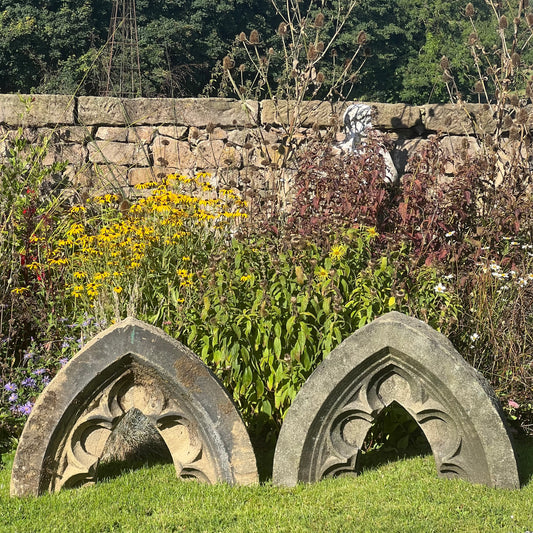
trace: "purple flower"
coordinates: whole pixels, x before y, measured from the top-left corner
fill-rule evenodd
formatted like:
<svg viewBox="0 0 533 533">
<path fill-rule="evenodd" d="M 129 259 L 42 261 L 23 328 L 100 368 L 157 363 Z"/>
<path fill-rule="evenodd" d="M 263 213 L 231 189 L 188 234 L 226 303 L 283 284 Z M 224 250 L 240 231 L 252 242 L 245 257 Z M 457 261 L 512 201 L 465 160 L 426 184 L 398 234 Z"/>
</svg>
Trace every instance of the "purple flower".
<svg viewBox="0 0 533 533">
<path fill-rule="evenodd" d="M 33 403 L 31 401 L 27 401 L 24 405 L 19 406 L 19 408 L 18 410 L 21 415 L 28 415 L 30 414 L 33 407 Z"/>
<path fill-rule="evenodd" d="M 18 388 L 16 384 L 11 382 L 9 382 L 5 384 L 4 389 L 9 392 L 15 392 Z"/>
<path fill-rule="evenodd" d="M 13 393 L 9 396 L 8 401 L 11 403 L 15 403 L 18 399 L 18 394 L 14 393 Z"/>
<path fill-rule="evenodd" d="M 24 360 L 26 361 L 32 358 L 33 354 L 33 352 L 29 351 L 25 351 L 23 355 Z"/>
<path fill-rule="evenodd" d="M 64 357 L 59 359 L 59 362 L 61 365 L 62 366 L 66 365 L 68 362 L 68 358 L 66 357 Z"/>
<path fill-rule="evenodd" d="M 24 387 L 33 388 L 31 389 L 35 388 L 36 384 L 36 380 L 34 378 L 28 377 L 23 380 L 22 379 L 21 385 Z"/>
<path fill-rule="evenodd" d="M 32 370 L 32 374 L 38 376 L 43 374 L 46 373 L 46 369 L 44 368 L 40 368 L 33 371 Z"/>
<path fill-rule="evenodd" d="M 49 376 L 48 375 L 44 375 L 41 381 L 43 385 L 43 386 L 47 386 L 50 382 L 51 380 Z"/>
</svg>

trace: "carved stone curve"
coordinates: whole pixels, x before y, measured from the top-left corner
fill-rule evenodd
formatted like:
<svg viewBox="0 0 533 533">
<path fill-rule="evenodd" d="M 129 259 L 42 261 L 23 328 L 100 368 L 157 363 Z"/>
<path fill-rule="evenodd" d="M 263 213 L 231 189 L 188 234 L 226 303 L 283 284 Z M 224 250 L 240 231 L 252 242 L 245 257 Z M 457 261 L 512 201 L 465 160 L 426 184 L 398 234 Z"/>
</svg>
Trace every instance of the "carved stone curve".
<svg viewBox="0 0 533 533">
<path fill-rule="evenodd" d="M 390 312 L 357 331 L 331 352 L 304 384 L 287 413 L 278 440 L 274 457 L 273 482 L 278 485 L 293 486 L 299 482 L 314 482 L 322 478 L 356 471 L 361 447 L 374 420 L 384 408 L 394 402 L 400 404 L 418 423 L 430 444 L 439 476 L 464 479 L 474 483 L 509 489 L 519 488 L 519 479 L 514 451 L 501 406 L 487 381 L 461 357 L 447 338 L 421 321 L 397 312 Z"/>
<path fill-rule="evenodd" d="M 230 397 L 216 377 L 193 352 L 160 330 L 134 318 L 128 318 L 96 336 L 61 370 L 39 397 L 26 423 L 16 452 L 11 479 L 11 496 L 36 495 L 93 482 L 107 441 L 113 430 L 131 409 L 139 410 L 157 430 L 168 448 L 179 477 L 197 479 L 211 483 L 252 484 L 258 481 L 255 457 L 245 426 Z"/>
</svg>

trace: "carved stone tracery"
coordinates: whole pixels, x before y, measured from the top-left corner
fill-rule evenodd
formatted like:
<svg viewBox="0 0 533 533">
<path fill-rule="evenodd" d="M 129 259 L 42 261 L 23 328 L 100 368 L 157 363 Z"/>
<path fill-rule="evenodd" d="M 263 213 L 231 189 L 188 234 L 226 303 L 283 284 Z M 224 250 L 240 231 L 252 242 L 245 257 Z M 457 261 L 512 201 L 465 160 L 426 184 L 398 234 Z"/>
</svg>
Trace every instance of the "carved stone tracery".
<svg viewBox="0 0 533 533">
<path fill-rule="evenodd" d="M 420 321 L 392 311 L 360 329 L 333 350 L 309 378 L 296 397 L 286 416 L 279 436 L 274 459 L 273 480 L 275 484 L 292 486 L 299 482 L 314 482 L 324 477 L 357 473 L 361 449 L 369 430 L 379 414 L 394 402 L 403 407 L 421 428 L 433 452 L 438 474 L 444 477 L 459 478 L 500 488 L 519 488 L 519 480 L 514 452 L 501 407 L 488 382 L 465 361 L 445 337 Z"/>
<path fill-rule="evenodd" d="M 24 428 L 14 461 L 11 482 L 11 496 L 37 495 L 94 482 L 97 478 L 99 465 L 118 460 L 111 444 L 119 446 L 153 443 L 166 455 L 170 453 L 178 477 L 204 481 L 209 483 L 252 484 L 258 480 L 255 456 L 244 424 L 229 396 L 217 379 L 195 354 L 160 330 L 133 318 L 128 318 L 96 336 L 61 370 L 39 397 Z"/>
<path fill-rule="evenodd" d="M 156 383 L 149 389 L 135 377 L 143 375 L 143 369 L 126 364 L 119 375 L 115 376 L 93 393 L 93 398 L 86 409 L 74 418 L 74 422 L 71 428 L 64 432 L 54 461 L 58 466 L 50 482 L 50 491 L 96 482 L 97 469 L 107 441 L 119 422 L 130 409 L 138 409 L 152 422 L 164 441 L 172 457 L 177 477 L 192 478 L 211 483 L 216 479 L 215 469 L 198 427 L 178 402 L 165 394 L 164 387 Z"/>
</svg>

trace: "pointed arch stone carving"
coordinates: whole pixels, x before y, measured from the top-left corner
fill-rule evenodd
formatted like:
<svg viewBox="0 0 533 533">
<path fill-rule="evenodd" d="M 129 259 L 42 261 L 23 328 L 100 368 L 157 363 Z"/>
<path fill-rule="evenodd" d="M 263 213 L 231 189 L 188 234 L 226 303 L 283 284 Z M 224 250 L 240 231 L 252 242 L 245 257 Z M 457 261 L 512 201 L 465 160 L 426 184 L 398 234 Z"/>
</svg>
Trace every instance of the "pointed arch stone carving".
<svg viewBox="0 0 533 533">
<path fill-rule="evenodd" d="M 296 397 L 286 416 L 279 437 L 274 458 L 273 483 L 292 487 L 298 482 L 314 482 L 324 477 L 352 473 L 356 470 L 361 447 L 373 422 L 382 410 L 393 402 L 400 404 L 420 426 L 432 449 L 438 473 L 442 477 L 460 478 L 476 483 L 508 489 L 519 488 L 519 480 L 514 452 L 501 407 L 488 382 L 463 359 L 448 339 L 423 322 L 397 312 L 390 312 L 359 330 L 334 349 L 309 378 Z"/>
<path fill-rule="evenodd" d="M 160 330 L 133 318 L 128 318 L 98 335 L 79 352 L 57 375 L 39 397 L 27 421 L 16 452 L 11 479 L 11 496 L 35 495 L 94 482 L 97 468 L 106 443 L 113 430 L 131 409 L 138 409 L 157 429 L 169 450 L 178 477 L 198 479 L 209 483 L 252 484 L 258 481 L 255 456 L 244 424 L 227 392 L 213 374 L 193 352 Z"/>
</svg>

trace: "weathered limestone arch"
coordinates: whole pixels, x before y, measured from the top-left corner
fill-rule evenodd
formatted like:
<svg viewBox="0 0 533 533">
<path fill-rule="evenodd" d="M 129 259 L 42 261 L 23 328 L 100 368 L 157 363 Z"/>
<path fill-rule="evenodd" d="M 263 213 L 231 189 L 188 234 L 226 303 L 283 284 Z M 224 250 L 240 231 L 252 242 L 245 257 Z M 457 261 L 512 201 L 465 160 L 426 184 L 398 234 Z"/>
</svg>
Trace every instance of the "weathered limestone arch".
<svg viewBox="0 0 533 533">
<path fill-rule="evenodd" d="M 334 349 L 309 378 L 296 397 L 285 418 L 278 441 L 274 459 L 273 482 L 279 485 L 293 486 L 298 482 L 313 482 L 322 478 L 355 471 L 361 447 L 373 422 L 382 410 L 393 402 L 400 404 L 421 427 L 432 449 L 439 476 L 456 477 L 493 487 L 520 488 L 516 460 L 501 407 L 488 382 L 466 362 L 454 348 L 448 339 L 423 322 L 392 311 L 359 330 Z"/>
<path fill-rule="evenodd" d="M 93 482 L 98 464 L 108 439 L 117 425 L 130 410 L 137 409 L 156 427 L 171 455 L 178 477 L 194 478 L 211 483 L 250 484 L 258 481 L 255 456 L 245 427 L 227 392 L 202 361 L 187 348 L 158 329 L 133 318 L 128 318 L 96 336 L 61 370 L 39 397 L 23 431 L 14 461 L 11 483 L 11 496 L 39 495 L 44 492 Z"/>
</svg>

